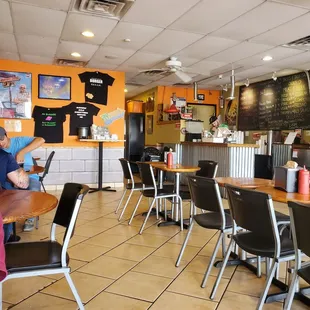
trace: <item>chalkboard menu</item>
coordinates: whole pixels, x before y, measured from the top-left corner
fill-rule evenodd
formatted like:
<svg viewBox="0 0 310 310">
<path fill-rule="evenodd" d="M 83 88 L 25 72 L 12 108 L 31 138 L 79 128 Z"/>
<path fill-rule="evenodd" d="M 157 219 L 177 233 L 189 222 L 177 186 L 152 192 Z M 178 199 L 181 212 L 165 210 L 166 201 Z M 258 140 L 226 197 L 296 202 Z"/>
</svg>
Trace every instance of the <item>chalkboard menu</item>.
<svg viewBox="0 0 310 310">
<path fill-rule="evenodd" d="M 279 78 L 275 81 L 269 80 L 252 84 L 248 87 L 242 86 L 240 89 L 238 121 L 238 126 L 239 130 L 284 130 L 300 128 L 305 129 L 310 129 L 310 101 L 308 80 L 305 72 Z"/>
</svg>

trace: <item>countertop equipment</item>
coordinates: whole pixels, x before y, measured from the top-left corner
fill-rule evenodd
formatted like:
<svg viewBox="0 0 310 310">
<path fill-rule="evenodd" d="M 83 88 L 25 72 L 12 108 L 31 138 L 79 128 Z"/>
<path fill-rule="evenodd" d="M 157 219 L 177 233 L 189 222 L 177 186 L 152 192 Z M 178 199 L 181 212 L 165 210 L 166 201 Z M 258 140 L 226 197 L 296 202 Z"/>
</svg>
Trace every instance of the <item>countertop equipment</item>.
<svg viewBox="0 0 310 310">
<path fill-rule="evenodd" d="M 188 120 L 190 121 L 186 121 L 186 128 L 185 141 L 197 142 L 201 142 L 203 129 L 204 129 L 203 126 L 204 125 L 203 121 L 197 120 Z"/>
</svg>

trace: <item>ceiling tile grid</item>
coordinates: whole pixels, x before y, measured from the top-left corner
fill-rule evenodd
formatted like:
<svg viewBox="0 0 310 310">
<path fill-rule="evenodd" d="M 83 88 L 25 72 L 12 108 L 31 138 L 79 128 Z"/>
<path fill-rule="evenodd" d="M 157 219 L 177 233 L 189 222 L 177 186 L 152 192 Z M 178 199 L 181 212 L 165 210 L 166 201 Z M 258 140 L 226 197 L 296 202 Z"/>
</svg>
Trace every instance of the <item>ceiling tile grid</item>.
<svg viewBox="0 0 310 310">
<path fill-rule="evenodd" d="M 6 32 L 13 33 L 13 24 L 11 15 L 10 6 L 8 2 L 3 0 L 0 0 L 0 32 Z"/>
<path fill-rule="evenodd" d="M 15 37 L 13 34 L 9 33 L 0 33 L 0 51 L 10 52 L 13 53 L 17 53 L 18 51 L 16 42 Z"/>
<path fill-rule="evenodd" d="M 12 2 L 18 2 L 26 4 L 34 5 L 35 6 L 43 7 L 51 9 L 64 11 L 68 11 L 68 10 L 70 6 L 71 0 L 20 0 L 14 1 L 16 0 L 9 0 Z"/>
</svg>

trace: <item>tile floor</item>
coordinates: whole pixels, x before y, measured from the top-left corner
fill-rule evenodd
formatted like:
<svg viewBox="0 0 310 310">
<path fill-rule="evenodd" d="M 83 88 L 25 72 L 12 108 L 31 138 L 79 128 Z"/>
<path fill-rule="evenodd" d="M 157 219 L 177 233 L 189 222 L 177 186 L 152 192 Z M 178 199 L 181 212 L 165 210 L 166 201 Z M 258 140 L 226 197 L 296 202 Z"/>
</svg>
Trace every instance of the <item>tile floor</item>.
<svg viewBox="0 0 310 310">
<path fill-rule="evenodd" d="M 122 193 L 120 190 L 116 193 L 109 192 L 88 194 L 82 205 L 74 235 L 71 241 L 69 251 L 73 280 L 87 310 L 109 309 L 141 310 L 149 309 L 154 310 L 189 309 L 220 310 L 255 309 L 264 281 L 240 266 L 227 268 L 214 301 L 209 300 L 210 290 L 215 280 L 217 270 L 213 269 L 205 289 L 200 288 L 200 284 L 216 239 L 215 232 L 195 226 L 180 267 L 176 268 L 174 265 L 187 231 L 180 232 L 178 226 L 157 227 L 155 215 L 150 218 L 142 235 L 137 234 L 144 218 L 140 214 L 147 209 L 147 199 L 143 202 L 131 226 L 128 226 L 128 220 L 137 198 L 137 193 L 132 199 L 120 223 L 114 212 Z M 76 309 L 77 306 L 65 280 L 60 274 L 49 276 L 11 280 L 3 284 L 3 309 Z M 40 217 L 40 229 L 27 233 L 21 232 L 21 225 L 17 225 L 23 241 L 43 240 L 49 237 L 49 231 L 54 211 Z M 282 309 L 283 304 L 279 302 L 265 305 L 264 309 L 269 310 Z M 297 310 L 308 309 L 307 307 L 295 301 L 292 309 Z M 276 209 L 286 212 L 286 206 L 278 204 Z M 59 229 L 57 236 L 60 242 L 63 235 L 63 229 Z M 50 192 L 58 197 L 61 192 Z M 184 214 L 188 214 L 188 208 L 186 204 Z M 278 290 L 272 286 L 271 291 Z"/>
</svg>

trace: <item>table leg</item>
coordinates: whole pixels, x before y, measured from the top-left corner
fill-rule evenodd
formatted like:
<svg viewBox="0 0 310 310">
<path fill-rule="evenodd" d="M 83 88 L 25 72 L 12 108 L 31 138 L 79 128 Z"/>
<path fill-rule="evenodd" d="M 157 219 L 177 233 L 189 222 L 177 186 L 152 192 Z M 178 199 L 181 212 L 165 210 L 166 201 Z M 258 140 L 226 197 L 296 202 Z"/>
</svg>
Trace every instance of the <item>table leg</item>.
<svg viewBox="0 0 310 310">
<path fill-rule="evenodd" d="M 110 186 L 104 187 L 102 187 L 102 174 L 103 166 L 102 168 L 103 154 L 103 143 L 101 140 L 99 143 L 99 149 L 98 147 L 99 152 L 98 161 L 98 188 L 90 188 L 89 194 L 90 193 L 92 193 L 100 191 L 110 191 L 115 192 L 117 191 L 113 189 L 112 190 Z"/>
</svg>

